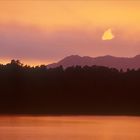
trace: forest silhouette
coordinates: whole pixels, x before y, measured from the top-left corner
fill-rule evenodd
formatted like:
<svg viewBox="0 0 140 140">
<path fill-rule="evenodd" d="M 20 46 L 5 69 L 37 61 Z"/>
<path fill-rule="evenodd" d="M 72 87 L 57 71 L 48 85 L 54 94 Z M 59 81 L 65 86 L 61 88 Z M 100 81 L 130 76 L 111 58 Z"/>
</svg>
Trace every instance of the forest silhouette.
<svg viewBox="0 0 140 140">
<path fill-rule="evenodd" d="M 54 68 L 48 68 L 44 65 L 33 67 L 24 65 L 18 60 L 12 60 L 11 62 L 5 65 L 1 64 L 0 67 L 0 114 L 20 114 L 43 115 L 140 115 L 140 69 L 135 70 L 133 69 L 127 69 L 127 71 L 119 70 L 112 68 L 105 67 L 101 66 L 88 66 L 80 67 L 82 66 L 69 67 L 65 69 L 61 66 Z"/>
</svg>

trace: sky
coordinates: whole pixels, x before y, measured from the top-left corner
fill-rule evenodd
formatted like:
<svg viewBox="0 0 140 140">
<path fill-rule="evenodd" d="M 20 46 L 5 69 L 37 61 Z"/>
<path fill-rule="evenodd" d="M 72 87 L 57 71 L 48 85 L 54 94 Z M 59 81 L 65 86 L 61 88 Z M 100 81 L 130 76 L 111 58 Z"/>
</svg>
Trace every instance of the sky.
<svg viewBox="0 0 140 140">
<path fill-rule="evenodd" d="M 110 55 L 122 57 L 132 57 L 136 55 L 140 54 L 140 1 L 138 0 L 50 0 L 0 0 L 0 63 L 6 63 L 12 59 L 18 59 L 25 64 L 33 65 L 46 64 L 50 63 L 55 62 L 67 56 L 72 55 L 88 56 L 95 57 L 99 56 Z"/>
</svg>

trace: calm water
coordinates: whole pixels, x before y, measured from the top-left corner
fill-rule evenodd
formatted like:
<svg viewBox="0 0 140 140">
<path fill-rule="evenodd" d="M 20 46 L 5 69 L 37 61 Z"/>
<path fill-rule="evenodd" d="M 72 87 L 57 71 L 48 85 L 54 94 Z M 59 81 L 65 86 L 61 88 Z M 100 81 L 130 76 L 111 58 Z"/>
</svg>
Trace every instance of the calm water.
<svg viewBox="0 0 140 140">
<path fill-rule="evenodd" d="M 140 140 L 140 117 L 87 117 L 55 117 L 15 117 L 11 116 L 13 117 L 0 117 L 0 140 Z"/>
</svg>

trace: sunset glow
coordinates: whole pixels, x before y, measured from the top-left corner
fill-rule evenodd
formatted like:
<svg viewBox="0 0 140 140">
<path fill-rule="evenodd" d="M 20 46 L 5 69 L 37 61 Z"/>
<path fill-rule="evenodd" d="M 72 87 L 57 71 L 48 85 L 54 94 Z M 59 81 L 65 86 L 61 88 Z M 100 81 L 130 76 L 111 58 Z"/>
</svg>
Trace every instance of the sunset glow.
<svg viewBox="0 0 140 140">
<path fill-rule="evenodd" d="M 114 38 L 114 34 L 113 36 L 112 31 L 113 30 L 109 29 L 103 33 L 102 40 L 110 40 Z"/>
<path fill-rule="evenodd" d="M 47 63 L 57 61 L 69 55 L 76 54 L 83 56 L 92 56 L 92 57 L 104 55 L 124 56 L 131 57 L 140 54 L 139 38 L 140 32 L 140 1 L 135 1 L 131 0 L 121 1 L 112 0 L 108 1 L 100 1 L 96 0 L 92 1 L 44 1 L 37 0 L 21 1 L 9 1 L 1 0 L 0 3 L 0 56 L 1 62 L 6 61 L 5 58 L 9 60 L 15 58 L 30 64 L 34 65 L 43 63 Z M 102 40 L 111 40 L 106 44 L 107 42 Z M 107 34 L 102 34 L 108 30 Z"/>
</svg>

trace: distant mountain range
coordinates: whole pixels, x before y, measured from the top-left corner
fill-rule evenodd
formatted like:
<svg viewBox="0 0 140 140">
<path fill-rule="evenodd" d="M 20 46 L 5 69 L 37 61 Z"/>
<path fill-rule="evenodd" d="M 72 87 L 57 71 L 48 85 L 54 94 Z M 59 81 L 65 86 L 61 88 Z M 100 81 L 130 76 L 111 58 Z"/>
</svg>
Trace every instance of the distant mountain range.
<svg viewBox="0 0 140 140">
<path fill-rule="evenodd" d="M 116 57 L 108 55 L 104 56 L 96 57 L 90 57 L 86 56 L 82 57 L 77 55 L 70 55 L 72 56 L 65 57 L 65 58 L 61 60 L 56 63 L 54 63 L 47 65 L 48 68 L 52 68 L 57 67 L 61 65 L 65 68 L 72 66 L 76 66 L 78 65 L 83 67 L 84 66 L 90 66 L 94 65 L 99 66 L 105 66 L 113 68 L 121 69 L 126 70 L 127 68 L 132 69 L 136 69 L 140 68 L 140 55 L 138 55 L 134 57 L 129 58 L 125 57 Z"/>
</svg>

